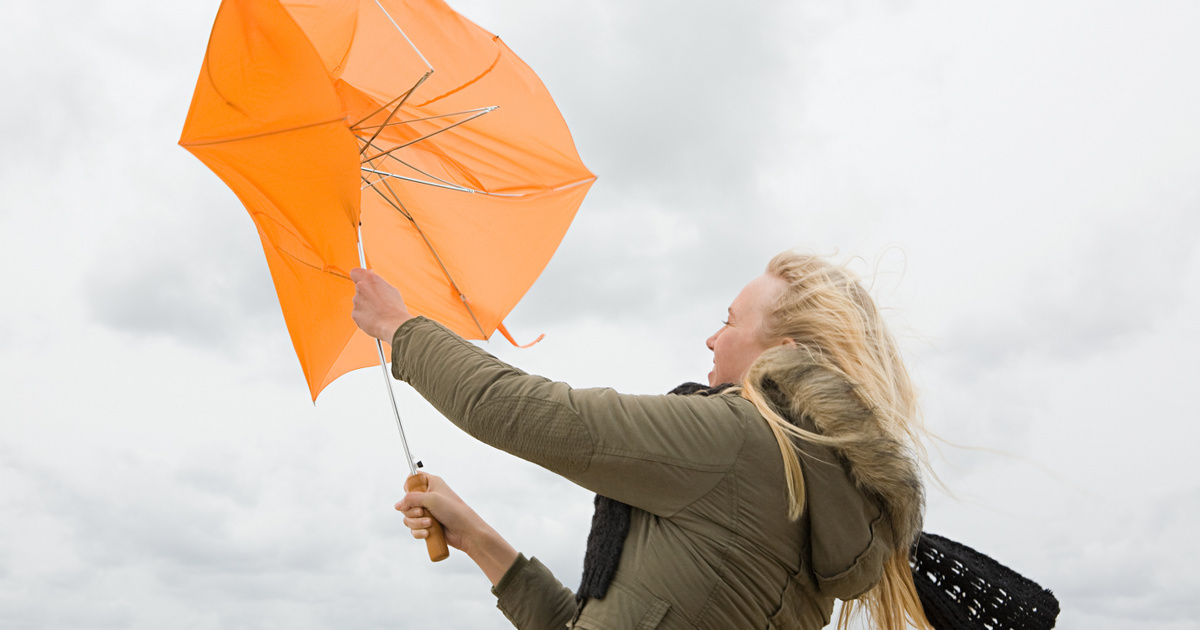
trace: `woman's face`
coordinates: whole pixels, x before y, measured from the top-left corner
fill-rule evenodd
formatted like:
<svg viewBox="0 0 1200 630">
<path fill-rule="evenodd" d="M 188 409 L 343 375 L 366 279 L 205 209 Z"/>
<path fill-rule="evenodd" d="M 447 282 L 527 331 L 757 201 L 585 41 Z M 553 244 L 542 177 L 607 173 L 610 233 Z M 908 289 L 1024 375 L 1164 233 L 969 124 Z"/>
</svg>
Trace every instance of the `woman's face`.
<svg viewBox="0 0 1200 630">
<path fill-rule="evenodd" d="M 707 340 L 706 345 L 714 354 L 714 366 L 708 377 L 710 386 L 726 383 L 739 383 L 749 367 L 762 352 L 780 342 L 773 343 L 761 337 L 761 324 L 785 286 L 785 282 L 779 277 L 769 274 L 764 274 L 749 283 L 734 300 L 728 311 L 728 318 L 722 327 Z"/>
</svg>

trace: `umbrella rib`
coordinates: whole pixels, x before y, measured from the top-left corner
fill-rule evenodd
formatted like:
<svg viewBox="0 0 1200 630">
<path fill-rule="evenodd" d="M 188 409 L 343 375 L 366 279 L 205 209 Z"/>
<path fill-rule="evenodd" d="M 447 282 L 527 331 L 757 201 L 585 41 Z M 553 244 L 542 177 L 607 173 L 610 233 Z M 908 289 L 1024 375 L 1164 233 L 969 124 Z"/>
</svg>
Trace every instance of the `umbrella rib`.
<svg viewBox="0 0 1200 630">
<path fill-rule="evenodd" d="M 389 13 L 378 0 L 374 0 L 377 5 L 395 28 L 396 28 L 425 64 L 430 72 L 433 72 L 433 67 L 402 29 L 398 25 Z"/>
<path fill-rule="evenodd" d="M 344 122 L 344 118 L 336 118 L 334 119 L 311 123 L 288 128 L 229 138 L 195 142 L 179 142 L 180 145 L 186 147 L 205 146 L 224 143 L 257 138 L 274 135 L 337 123 Z"/>
<path fill-rule="evenodd" d="M 364 167 L 360 170 L 379 175 L 385 178 L 392 178 L 404 181 L 426 185 L 466 193 L 500 197 L 518 198 L 526 195 L 507 193 L 496 193 L 469 188 L 447 183 L 438 183 L 400 175 L 384 171 Z M 439 179 L 430 175 L 428 175 L 434 179 Z"/>
<path fill-rule="evenodd" d="M 406 167 L 440 183 L 435 183 L 398 175 L 390 172 L 378 170 L 366 167 L 361 167 L 361 170 L 386 177 L 392 177 L 406 181 L 443 188 L 460 192 L 475 193 L 489 195 L 493 194 L 486 191 L 479 190 L 461 186 L 440 178 L 424 171 L 398 158 L 392 154 L 387 154 L 382 157 L 393 160 Z M 497 193 L 496 196 L 516 196 L 502 193 Z"/>
<path fill-rule="evenodd" d="M 356 122 L 350 125 L 350 128 L 354 129 L 377 114 L 392 106 L 392 104 L 401 99 L 407 99 L 415 89 L 424 80 L 424 76 L 411 88 L 402 94 L 394 98 L 390 101 L 381 106 Z M 428 72 L 425 77 L 429 76 Z"/>
<path fill-rule="evenodd" d="M 330 267 L 320 267 L 312 263 L 305 260 L 276 244 L 272 243 L 276 250 L 286 255 L 297 262 L 316 270 L 347 280 L 351 280 L 350 276 L 344 273 L 340 273 L 331 269 Z"/>
<path fill-rule="evenodd" d="M 402 160 L 389 152 L 385 152 L 365 161 L 370 162 L 381 156 L 390 159 L 439 183 L 430 182 L 389 172 L 361 166 L 362 171 L 415 183 L 468 193 L 511 198 L 520 198 L 535 194 L 540 194 L 544 191 L 532 193 L 501 193 L 465 187 L 443 179 L 426 172 Z M 595 175 L 587 178 L 548 188 L 547 192 L 559 192 L 595 181 Z M 367 178 L 363 178 L 369 187 L 374 185 Z M 455 114 L 446 114 L 442 116 L 450 116 L 467 112 L 459 112 Z M 404 124 L 403 120 L 392 124 Z M 361 137 L 355 136 L 361 141 L 365 142 Z M 479 110 L 468 110 L 471 111 L 481 111 L 484 107 Z"/>
<path fill-rule="evenodd" d="M 492 192 L 464 187 L 453 184 L 443 184 L 417 179 L 362 166 L 361 170 L 367 172 L 379 175 L 385 178 L 393 178 L 405 181 L 456 191 L 489 196 L 511 198 L 522 198 L 535 195 L 566 190 L 593 182 L 596 178 L 594 176 L 531 193 L 504 193 Z M 425 173 L 397 159 L 397 161 L 434 179 L 439 179 L 434 176 Z M 363 177 L 369 187 L 375 185 Z"/>
<path fill-rule="evenodd" d="M 370 162 L 393 152 L 429 138 L 463 124 L 497 109 L 497 106 L 492 106 L 483 109 L 477 113 L 463 120 L 442 128 L 420 137 L 373 156 L 363 159 L 362 162 Z"/>
<path fill-rule="evenodd" d="M 415 167 L 397 159 L 396 161 L 405 166 L 414 170 L 421 174 L 434 180 L 439 183 L 421 181 L 414 178 L 408 178 L 385 171 L 362 167 L 361 170 L 386 177 L 391 177 L 407 181 L 445 188 L 462 192 L 475 193 L 475 190 L 457 185 L 420 170 Z"/>
<path fill-rule="evenodd" d="M 368 184 L 364 188 L 368 187 L 372 189 L 382 197 L 387 202 L 403 216 L 416 226 L 413 217 L 409 214 L 405 208 L 397 205 L 382 192 L 377 189 L 375 185 L 384 180 L 372 182 L 363 177 L 362 180 Z"/>
<path fill-rule="evenodd" d="M 392 154 L 385 156 L 390 159 L 424 176 L 437 181 L 455 190 L 471 192 L 483 192 L 460 186 L 454 183 L 433 175 L 418 168 L 404 161 Z M 383 174 L 386 172 L 367 169 L 377 174 Z M 390 176 L 395 174 L 388 173 Z M 431 183 L 429 185 L 436 185 Z"/>
<path fill-rule="evenodd" d="M 392 110 L 389 113 L 383 124 L 379 126 L 366 144 L 360 150 L 360 156 L 368 149 L 391 120 L 399 111 L 412 93 L 432 74 L 432 69 L 423 75 L 412 88 L 407 91 Z"/>
<path fill-rule="evenodd" d="M 370 138 L 360 149 L 360 156 L 364 154 L 368 148 L 370 148 L 379 135 L 399 110 L 399 109 L 404 103 L 403 98 L 388 114 L 382 125 L 378 126 Z M 411 89 L 408 93 L 411 94 Z M 407 98 L 407 93 L 404 97 Z"/>
<path fill-rule="evenodd" d="M 320 266 L 307 261 L 273 239 L 265 235 L 260 227 L 259 233 L 261 237 L 271 244 L 276 250 L 285 254 L 296 261 L 319 271 L 349 280 L 349 275 L 328 265 Z M 252 218 L 257 225 L 260 221 L 269 221 L 292 236 L 301 246 L 311 253 L 313 257 L 324 262 L 321 257 L 303 237 L 298 234 L 283 222 L 262 211 L 251 212 Z"/>
<path fill-rule="evenodd" d="M 375 186 L 371 185 L 372 190 L 376 192 L 390 205 L 408 219 L 421 237 L 429 250 L 431 252 L 452 288 L 456 292 L 480 333 L 481 337 L 486 339 L 487 335 L 484 331 L 466 296 L 460 289 L 448 270 L 440 256 L 424 232 L 417 223 L 413 215 L 404 208 L 403 204 L 385 179 L 382 181 L 393 198 L 390 198 Z"/>
<path fill-rule="evenodd" d="M 581 185 L 588 184 L 596 180 L 596 175 L 590 177 L 565 184 L 564 184 L 551 188 L 549 192 L 556 192 L 576 187 Z"/>
<path fill-rule="evenodd" d="M 450 113 L 440 114 L 420 118 L 386 123 L 390 126 L 407 124 L 466 114 L 474 113 L 484 111 L 489 109 L 487 106 L 480 108 Z M 377 127 L 375 126 L 360 126 L 354 125 L 353 128 L 363 131 Z M 385 108 L 381 108 L 374 113 L 381 111 Z"/>
</svg>

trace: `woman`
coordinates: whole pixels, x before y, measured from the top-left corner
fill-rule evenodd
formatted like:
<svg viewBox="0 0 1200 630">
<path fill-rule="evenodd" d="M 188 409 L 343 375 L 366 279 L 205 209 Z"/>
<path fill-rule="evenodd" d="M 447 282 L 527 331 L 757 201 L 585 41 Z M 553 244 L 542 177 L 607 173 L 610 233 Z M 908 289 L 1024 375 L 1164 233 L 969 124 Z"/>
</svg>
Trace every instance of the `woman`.
<svg viewBox="0 0 1200 630">
<path fill-rule="evenodd" d="M 729 319 L 706 343 L 715 355 L 709 386 L 700 395 L 626 396 L 607 389 L 579 390 L 513 369 L 431 321 L 410 317 L 398 292 L 372 273 L 356 269 L 355 320 L 364 331 L 392 344 L 394 377 L 408 382 L 455 424 L 480 440 L 556 472 L 601 496 L 591 537 L 610 535 L 600 505 L 630 506 L 617 546 L 589 547 L 584 581 L 587 592 L 578 601 L 543 565 L 518 553 L 435 477 L 427 493 L 410 493 L 397 505 L 416 538 L 424 538 L 429 514 L 444 523 L 448 543 L 466 552 L 492 581 L 500 608 L 518 628 L 819 628 L 829 623 L 834 598 L 865 604 L 876 626 L 889 629 L 925 624 L 908 565 L 909 550 L 920 531 L 923 502 L 915 395 L 895 343 L 873 303 L 852 273 L 814 256 L 786 252 L 773 258 L 764 274 L 747 285 L 729 307 Z M 847 605 L 838 625 L 847 623 L 856 606 Z"/>
</svg>

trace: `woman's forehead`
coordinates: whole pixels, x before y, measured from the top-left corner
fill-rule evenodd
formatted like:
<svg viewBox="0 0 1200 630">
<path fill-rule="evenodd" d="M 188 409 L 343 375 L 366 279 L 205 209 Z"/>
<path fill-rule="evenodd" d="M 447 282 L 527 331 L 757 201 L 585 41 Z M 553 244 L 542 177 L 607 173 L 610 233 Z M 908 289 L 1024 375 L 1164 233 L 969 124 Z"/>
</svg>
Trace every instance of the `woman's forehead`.
<svg viewBox="0 0 1200 630">
<path fill-rule="evenodd" d="M 750 310 L 761 312 L 765 310 L 786 287 L 786 282 L 774 274 L 765 273 L 749 282 L 741 291 L 730 306 L 730 314 L 743 314 Z"/>
</svg>

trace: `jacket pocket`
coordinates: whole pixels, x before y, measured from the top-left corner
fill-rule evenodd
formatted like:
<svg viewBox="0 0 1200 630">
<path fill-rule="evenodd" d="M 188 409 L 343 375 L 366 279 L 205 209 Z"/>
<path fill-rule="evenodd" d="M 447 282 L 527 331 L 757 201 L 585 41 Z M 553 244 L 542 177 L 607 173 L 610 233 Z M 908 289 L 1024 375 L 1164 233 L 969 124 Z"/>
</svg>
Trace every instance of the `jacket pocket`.
<svg viewBox="0 0 1200 630">
<path fill-rule="evenodd" d="M 615 581 L 610 584 L 608 595 L 602 600 L 589 600 L 580 612 L 574 627 L 579 630 L 654 630 L 659 627 L 672 606 L 668 601 L 647 592 L 638 592 Z"/>
<path fill-rule="evenodd" d="M 664 600 L 654 596 L 654 599 L 641 619 L 636 627 L 636 630 L 653 630 L 658 627 L 663 618 L 670 608 L 670 604 Z"/>
<path fill-rule="evenodd" d="M 791 576 L 782 594 L 780 608 L 768 618 L 768 630 L 805 630 L 823 628 L 830 622 L 833 605 L 833 599 L 815 594 L 811 584 L 812 580 L 807 576 L 803 567 L 800 572 Z"/>
</svg>

